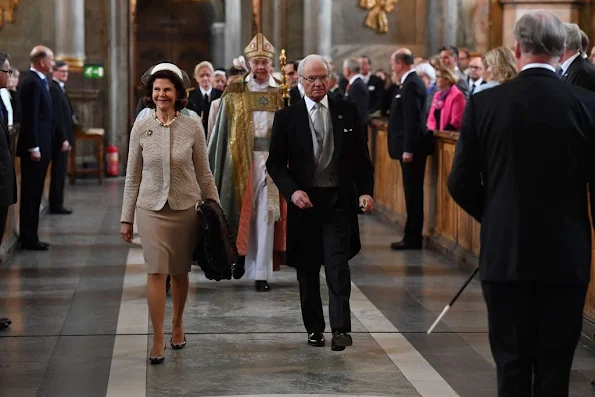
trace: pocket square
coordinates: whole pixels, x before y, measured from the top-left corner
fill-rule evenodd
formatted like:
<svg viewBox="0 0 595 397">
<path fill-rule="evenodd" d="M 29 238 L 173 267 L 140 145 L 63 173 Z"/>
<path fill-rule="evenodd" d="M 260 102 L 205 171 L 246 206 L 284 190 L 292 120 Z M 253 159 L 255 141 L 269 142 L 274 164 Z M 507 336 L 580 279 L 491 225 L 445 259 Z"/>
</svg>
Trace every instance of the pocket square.
<svg viewBox="0 0 595 397">
<path fill-rule="evenodd" d="M 368 87 L 369 91 L 374 91 L 375 90 L 375 86 L 370 86 Z"/>
<path fill-rule="evenodd" d="M 349 132 L 353 131 L 353 129 L 344 129 L 344 132 Z"/>
<path fill-rule="evenodd" d="M 394 97 L 397 99 L 401 98 L 401 94 L 398 94 Z"/>
</svg>

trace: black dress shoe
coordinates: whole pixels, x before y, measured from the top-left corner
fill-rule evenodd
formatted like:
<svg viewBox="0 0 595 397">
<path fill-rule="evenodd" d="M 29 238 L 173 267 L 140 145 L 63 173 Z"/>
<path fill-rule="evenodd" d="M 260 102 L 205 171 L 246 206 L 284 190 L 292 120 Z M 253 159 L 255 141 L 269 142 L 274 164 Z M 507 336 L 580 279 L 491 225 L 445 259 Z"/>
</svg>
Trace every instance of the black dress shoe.
<svg viewBox="0 0 595 397">
<path fill-rule="evenodd" d="M 67 209 L 63 207 L 62 208 L 54 209 L 50 209 L 50 214 L 54 214 L 65 215 L 72 214 L 73 211 Z"/>
<path fill-rule="evenodd" d="M 334 331 L 331 342 L 331 350 L 336 351 L 343 351 L 348 346 L 352 346 L 353 343 L 352 338 L 347 332 L 341 331 Z"/>
<path fill-rule="evenodd" d="M 325 337 L 323 333 L 313 332 L 315 333 L 308 333 L 308 345 L 317 347 L 321 347 L 325 346 Z"/>
<path fill-rule="evenodd" d="M 45 244 L 41 242 L 37 242 L 25 243 L 21 243 L 21 249 L 25 250 L 42 251 L 47 251 L 49 248 L 49 244 Z"/>
<path fill-rule="evenodd" d="M 241 278 L 245 273 L 245 256 L 240 256 L 236 262 L 236 263 L 232 265 L 232 277 L 237 280 L 237 279 L 241 279 Z"/>
<path fill-rule="evenodd" d="M 422 249 L 422 243 L 421 241 L 415 242 L 409 242 L 401 241 L 399 242 L 395 242 L 391 244 L 390 248 L 393 250 L 417 250 Z"/>
<path fill-rule="evenodd" d="M 268 292 L 270 289 L 270 287 L 267 281 L 265 280 L 256 280 L 255 283 L 255 287 L 256 291 L 261 292 Z"/>
<path fill-rule="evenodd" d="M 38 242 L 38 243 L 47 247 L 50 247 L 50 244 L 45 242 L 39 241 Z"/>
<path fill-rule="evenodd" d="M 0 330 L 2 330 L 6 329 L 11 325 L 11 321 L 7 318 L 0 318 Z"/>
</svg>

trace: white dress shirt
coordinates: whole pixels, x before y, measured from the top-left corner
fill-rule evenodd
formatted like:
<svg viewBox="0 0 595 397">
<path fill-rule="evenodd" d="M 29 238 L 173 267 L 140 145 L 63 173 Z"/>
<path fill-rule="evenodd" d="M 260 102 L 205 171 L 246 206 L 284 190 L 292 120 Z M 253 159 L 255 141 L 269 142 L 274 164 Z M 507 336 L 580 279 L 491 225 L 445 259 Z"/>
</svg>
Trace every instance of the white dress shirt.
<svg viewBox="0 0 595 397">
<path fill-rule="evenodd" d="M 580 51 L 578 52 L 566 60 L 561 66 L 562 71 L 562 75 L 565 75 L 568 69 L 574 60 L 579 57 L 581 53 L 580 54 Z"/>
<path fill-rule="evenodd" d="M 413 68 L 408 71 L 402 76 L 400 81 L 401 83 L 401 85 L 403 85 L 406 79 L 411 73 L 415 72 L 415 69 Z"/>
<path fill-rule="evenodd" d="M 556 70 L 552 65 L 543 63 L 532 63 L 525 65 L 521 70 L 521 72 L 529 69 L 540 68 L 549 70 L 554 73 L 556 73 Z"/>
<path fill-rule="evenodd" d="M 6 116 L 5 114 L 7 124 L 9 128 L 13 126 L 13 122 L 14 118 L 13 113 L 13 109 L 11 103 L 11 96 L 7 88 L 3 88 L 1 89 L 0 90 L 0 97 L 3 103 L 6 110 Z"/>
</svg>

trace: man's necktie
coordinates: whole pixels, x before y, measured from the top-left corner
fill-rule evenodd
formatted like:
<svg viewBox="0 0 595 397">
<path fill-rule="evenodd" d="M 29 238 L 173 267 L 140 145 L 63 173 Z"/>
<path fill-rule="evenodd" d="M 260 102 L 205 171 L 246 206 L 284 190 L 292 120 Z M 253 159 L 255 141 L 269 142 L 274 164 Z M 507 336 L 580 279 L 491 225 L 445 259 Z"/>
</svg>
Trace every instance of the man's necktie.
<svg viewBox="0 0 595 397">
<path fill-rule="evenodd" d="M 49 92 L 49 84 L 47 80 L 47 78 L 46 78 L 42 80 L 44 85 L 47 91 L 48 90 Z"/>
<path fill-rule="evenodd" d="M 560 69 L 558 69 L 556 73 L 559 78 L 562 78 L 563 76 L 564 71 L 563 70 L 561 67 Z"/>
<path fill-rule="evenodd" d="M 473 94 L 476 88 L 476 85 L 474 84 L 471 85 L 470 95 L 474 95 Z"/>
<path fill-rule="evenodd" d="M 1 121 L 6 123 L 5 116 L 4 118 L 4 114 L 1 104 L 0 106 L 0 115 Z"/>
<path fill-rule="evenodd" d="M 316 103 L 314 107 L 313 124 L 318 144 L 318 149 L 315 154 L 316 159 L 319 159 L 323 146 L 325 132 L 324 128 L 323 105 L 320 103 Z"/>
</svg>

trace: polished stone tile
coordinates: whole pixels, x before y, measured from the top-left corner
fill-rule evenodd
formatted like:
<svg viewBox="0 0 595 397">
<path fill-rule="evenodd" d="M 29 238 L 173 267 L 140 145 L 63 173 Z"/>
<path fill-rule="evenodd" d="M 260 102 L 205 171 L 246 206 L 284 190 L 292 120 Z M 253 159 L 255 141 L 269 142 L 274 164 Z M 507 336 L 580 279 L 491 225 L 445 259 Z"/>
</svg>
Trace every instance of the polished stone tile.
<svg viewBox="0 0 595 397">
<path fill-rule="evenodd" d="M 354 334 L 354 346 L 342 352 L 332 352 L 329 347 L 315 348 L 307 345 L 304 334 L 250 334 L 246 335 L 188 335 L 188 346 L 182 351 L 166 351 L 166 365 L 149 367 L 147 373 L 147 396 L 208 396 L 288 394 L 329 394 L 411 396 L 420 396 L 396 368 L 383 350 L 368 334 Z"/>
</svg>

